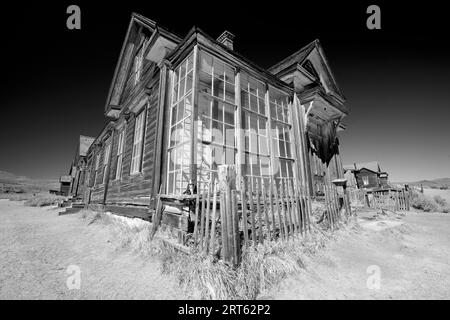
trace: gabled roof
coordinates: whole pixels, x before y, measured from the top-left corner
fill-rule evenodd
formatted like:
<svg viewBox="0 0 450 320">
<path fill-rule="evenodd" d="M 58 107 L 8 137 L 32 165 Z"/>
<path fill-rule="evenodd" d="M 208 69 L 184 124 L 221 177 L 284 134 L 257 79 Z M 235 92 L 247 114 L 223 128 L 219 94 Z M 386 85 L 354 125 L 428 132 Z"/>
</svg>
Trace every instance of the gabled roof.
<svg viewBox="0 0 450 320">
<path fill-rule="evenodd" d="M 301 64 L 306 58 L 309 54 L 314 48 L 319 40 L 317 39 L 316 39 L 303 47 L 299 50 L 289 56 L 276 64 L 269 68 L 268 67 L 268 71 L 274 74 L 276 74 L 286 67 L 286 65 L 298 64 L 299 63 Z"/>
<path fill-rule="evenodd" d="M 299 50 L 268 69 L 268 71 L 280 77 L 281 77 L 287 72 L 291 72 L 296 69 L 302 72 L 306 76 L 313 79 L 316 82 L 321 84 L 328 91 L 330 95 L 334 95 L 344 102 L 345 99 L 335 79 L 335 77 L 330 67 L 328 60 L 325 55 L 320 41 L 316 39 Z"/>
<path fill-rule="evenodd" d="M 363 169 L 364 169 L 377 173 L 385 173 L 387 172 L 382 172 L 379 163 L 377 161 L 373 161 L 369 162 L 355 163 L 351 165 L 343 165 L 343 170 L 359 171 Z"/>
<path fill-rule="evenodd" d="M 118 98 L 120 96 L 124 82 L 126 78 L 128 66 L 124 64 L 125 58 L 127 54 L 127 46 L 133 31 L 141 27 L 146 29 L 152 33 L 157 30 L 159 34 L 177 43 L 182 39 L 175 34 L 167 30 L 159 25 L 154 21 L 136 13 L 132 13 L 131 18 L 124 41 L 122 46 L 117 64 L 114 73 L 108 94 L 105 107 L 105 114 L 111 109 L 118 106 Z M 120 78 L 125 76 L 125 79 Z"/>
</svg>

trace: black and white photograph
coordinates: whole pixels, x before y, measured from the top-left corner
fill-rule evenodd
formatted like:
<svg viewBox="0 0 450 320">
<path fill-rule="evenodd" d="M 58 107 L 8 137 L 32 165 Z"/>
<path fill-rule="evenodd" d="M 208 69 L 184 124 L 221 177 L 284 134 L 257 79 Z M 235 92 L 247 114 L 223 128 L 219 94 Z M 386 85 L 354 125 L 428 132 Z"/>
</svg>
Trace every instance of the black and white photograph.
<svg viewBox="0 0 450 320">
<path fill-rule="evenodd" d="M 67 1 L 11 2 L 1 7 L 2 70 L 0 132 L 0 300 L 176 300 L 163 309 L 184 319 L 242 315 L 277 316 L 276 300 L 309 300 L 449 300 L 450 294 L 450 58 L 448 16 L 443 4 L 405 2 L 231 1 L 128 1 L 119 2 Z M 210 300 L 221 300 L 220 307 L 209 307 Z"/>
</svg>

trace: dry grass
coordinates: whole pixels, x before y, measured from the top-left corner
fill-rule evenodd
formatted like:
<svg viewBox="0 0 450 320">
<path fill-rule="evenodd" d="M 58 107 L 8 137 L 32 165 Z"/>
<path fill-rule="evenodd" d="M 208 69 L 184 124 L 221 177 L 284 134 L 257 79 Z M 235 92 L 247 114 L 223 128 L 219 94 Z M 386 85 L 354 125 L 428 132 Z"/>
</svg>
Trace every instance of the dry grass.
<svg viewBox="0 0 450 320">
<path fill-rule="evenodd" d="M 98 224 L 108 227 L 113 235 L 112 238 L 118 250 L 125 249 L 139 255 L 144 258 L 153 256 L 161 251 L 158 244 L 150 240 L 151 223 L 137 218 L 133 219 L 115 215 L 108 212 L 104 213 L 95 212 L 90 210 L 83 210 L 79 213 L 81 218 L 87 221 L 87 225 Z"/>
<path fill-rule="evenodd" d="M 440 196 L 436 195 L 432 197 L 417 192 L 413 192 L 411 202 L 412 207 L 421 210 L 425 212 L 437 212 L 450 213 L 450 207 L 446 200 Z"/>
<path fill-rule="evenodd" d="M 168 245 L 164 246 L 160 254 L 163 272 L 174 274 L 180 285 L 192 299 L 254 299 L 270 289 L 288 276 L 305 268 L 307 257 L 314 255 L 318 250 L 326 245 L 327 241 L 333 237 L 330 232 L 325 232 L 313 226 L 311 233 L 302 238 L 294 239 L 287 241 L 268 241 L 263 244 L 244 248 L 241 263 L 235 270 L 221 261 L 216 261 L 211 257 L 205 257 L 197 253 L 188 255 L 179 251 Z"/>
<path fill-rule="evenodd" d="M 32 197 L 25 201 L 24 205 L 34 207 L 40 207 L 54 205 L 59 203 L 66 199 L 67 198 L 63 196 L 59 196 L 47 193 L 39 193 L 32 196 Z"/>
<path fill-rule="evenodd" d="M 33 194 L 27 193 L 0 193 L 0 199 L 8 199 L 12 201 L 23 201 L 28 200 L 33 197 Z"/>
<path fill-rule="evenodd" d="M 4 193 L 0 194 L 0 199 L 8 199 L 12 201 L 25 201 L 23 205 L 35 207 L 40 207 L 54 205 L 66 199 L 65 197 L 42 192 L 43 193 Z"/>
<path fill-rule="evenodd" d="M 87 221 L 87 225 L 100 224 L 106 226 L 112 230 L 115 244 L 118 249 L 125 249 L 146 258 L 157 257 L 161 264 L 162 273 L 174 275 L 179 285 L 190 299 L 255 299 L 260 295 L 270 289 L 288 276 L 305 268 L 307 257 L 313 255 L 336 235 L 313 226 L 311 232 L 303 238 L 292 239 L 288 241 L 267 241 L 263 244 L 244 248 L 241 263 L 238 268 L 232 268 L 221 261 L 217 261 L 212 257 L 206 257 L 197 252 L 186 253 L 179 250 L 165 241 L 171 236 L 169 231 L 160 229 L 152 241 L 149 236 L 151 228 L 151 223 L 138 219 L 125 218 L 107 213 L 97 213 L 87 210 L 82 210 L 79 216 Z M 342 225 L 342 230 L 347 229 L 346 225 Z"/>
</svg>

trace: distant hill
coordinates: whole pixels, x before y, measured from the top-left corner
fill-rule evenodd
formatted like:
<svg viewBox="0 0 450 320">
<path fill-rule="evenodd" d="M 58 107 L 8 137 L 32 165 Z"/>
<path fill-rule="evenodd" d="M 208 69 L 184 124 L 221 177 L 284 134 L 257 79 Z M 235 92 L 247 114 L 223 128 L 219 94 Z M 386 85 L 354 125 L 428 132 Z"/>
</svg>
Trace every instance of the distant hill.
<svg viewBox="0 0 450 320">
<path fill-rule="evenodd" d="M 407 184 L 412 185 L 418 186 L 423 185 L 421 186 L 426 187 L 438 189 L 442 187 L 447 186 L 450 190 L 450 178 L 437 178 L 439 179 L 427 180 L 423 180 L 412 182 L 406 182 Z M 404 184 L 406 183 L 402 183 L 400 184 Z"/>
<path fill-rule="evenodd" d="M 15 191 L 22 190 L 26 192 L 44 191 L 52 189 L 59 189 L 59 181 L 55 179 L 33 179 L 23 176 L 16 175 L 12 173 L 0 170 L 0 192 Z"/>
</svg>

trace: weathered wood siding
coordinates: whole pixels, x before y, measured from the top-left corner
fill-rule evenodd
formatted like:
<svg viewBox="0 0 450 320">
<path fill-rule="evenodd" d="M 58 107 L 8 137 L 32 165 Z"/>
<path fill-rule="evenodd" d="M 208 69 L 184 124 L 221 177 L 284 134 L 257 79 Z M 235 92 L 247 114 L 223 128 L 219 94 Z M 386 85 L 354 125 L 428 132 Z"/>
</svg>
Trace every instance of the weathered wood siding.
<svg viewBox="0 0 450 320">
<path fill-rule="evenodd" d="M 105 149 L 105 145 L 104 143 L 100 149 L 99 147 L 95 153 L 95 156 L 93 160 L 93 168 L 92 166 L 93 174 L 93 185 L 91 189 L 91 203 L 99 204 L 103 202 L 104 192 L 103 175 L 104 153 Z M 100 156 L 99 167 L 97 177 L 96 179 L 95 175 L 95 165 L 96 159 L 95 157 L 99 155 Z"/>
<path fill-rule="evenodd" d="M 356 173 L 356 180 L 359 188 L 373 188 L 378 187 L 380 186 L 377 174 L 373 172 L 363 169 Z M 364 185 L 363 178 L 363 176 L 368 176 L 368 185 Z"/>
<path fill-rule="evenodd" d="M 156 140 L 159 93 L 159 68 L 153 63 L 144 59 L 142 69 L 140 80 L 136 85 L 134 82 L 134 70 L 133 65 L 130 69 L 128 78 L 121 99 L 124 110 L 132 110 L 132 115 L 128 117 L 124 128 L 125 132 L 121 179 L 115 180 L 117 164 L 118 138 L 121 131 L 117 130 L 114 133 L 114 142 L 111 150 L 112 154 L 110 176 L 110 181 L 107 194 L 106 205 L 149 205 L 153 190 L 152 189 L 154 174 L 155 150 Z M 142 107 L 146 113 L 144 127 L 144 143 L 142 157 L 142 171 L 136 174 L 130 174 L 136 114 L 142 111 Z M 123 113 L 116 123 L 120 123 L 126 116 Z"/>
</svg>

